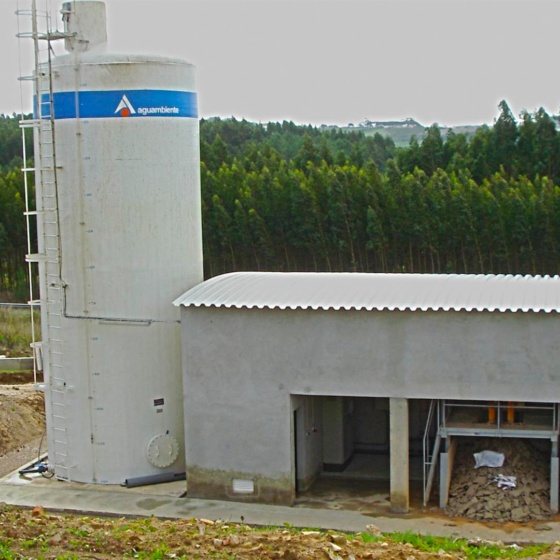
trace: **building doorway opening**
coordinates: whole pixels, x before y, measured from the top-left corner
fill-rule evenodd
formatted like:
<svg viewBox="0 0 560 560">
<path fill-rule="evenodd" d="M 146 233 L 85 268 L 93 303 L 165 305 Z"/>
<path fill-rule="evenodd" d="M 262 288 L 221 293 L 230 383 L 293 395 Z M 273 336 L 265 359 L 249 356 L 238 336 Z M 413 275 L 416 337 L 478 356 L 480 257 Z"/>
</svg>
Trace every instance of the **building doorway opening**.
<svg viewBox="0 0 560 560">
<path fill-rule="evenodd" d="M 390 506 L 390 399 L 376 397 L 318 396 L 292 396 L 294 411 L 294 473 L 297 503 L 306 506 L 320 505 L 324 507 L 356 509 L 367 511 L 372 509 L 387 510 Z M 409 478 L 412 501 L 417 501 L 421 506 L 423 470 L 423 434 L 430 402 L 422 400 L 409 400 Z"/>
</svg>

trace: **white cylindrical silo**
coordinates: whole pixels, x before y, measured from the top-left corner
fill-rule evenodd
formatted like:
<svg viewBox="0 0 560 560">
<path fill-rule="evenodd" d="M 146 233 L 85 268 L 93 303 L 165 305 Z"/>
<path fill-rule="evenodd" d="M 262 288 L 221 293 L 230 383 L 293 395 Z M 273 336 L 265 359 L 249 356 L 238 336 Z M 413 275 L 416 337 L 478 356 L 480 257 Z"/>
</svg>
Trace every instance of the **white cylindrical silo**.
<svg viewBox="0 0 560 560">
<path fill-rule="evenodd" d="M 47 192 L 57 199 L 57 218 L 48 210 L 39 224 L 40 247 L 48 253 L 50 240 L 60 245 L 59 279 L 54 264 L 42 265 L 41 301 L 43 317 L 43 354 L 45 365 L 49 460 L 58 477 L 76 481 L 115 484 L 139 477 L 185 472 L 184 455 L 179 313 L 171 301 L 203 279 L 200 197 L 199 129 L 193 65 L 182 61 L 154 56 L 130 56 L 107 53 L 104 3 L 84 1 L 64 4 L 68 54 L 53 58 L 51 77 L 53 95 L 56 174 L 54 188 L 38 174 L 38 208 L 49 205 Z M 43 153 L 51 153 L 44 136 L 37 133 L 35 143 L 44 142 Z M 62 294 L 58 306 L 56 293 Z"/>
</svg>

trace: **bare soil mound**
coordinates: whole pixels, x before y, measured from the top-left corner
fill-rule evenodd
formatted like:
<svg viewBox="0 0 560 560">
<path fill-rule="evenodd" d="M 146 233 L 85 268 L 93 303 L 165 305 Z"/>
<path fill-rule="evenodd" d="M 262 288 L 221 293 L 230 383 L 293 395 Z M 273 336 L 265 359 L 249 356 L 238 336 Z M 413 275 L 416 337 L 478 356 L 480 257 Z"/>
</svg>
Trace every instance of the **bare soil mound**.
<svg viewBox="0 0 560 560">
<path fill-rule="evenodd" d="M 0 371 L 0 386 L 5 385 L 19 385 L 30 384 L 34 383 L 34 375 L 33 371 L 29 371 Z M 38 383 L 43 381 L 43 373 L 38 371 L 37 374 L 37 381 Z"/>
<path fill-rule="evenodd" d="M 43 394 L 34 390 L 32 385 L 0 385 L 0 457 L 40 437 L 45 428 L 44 411 L 44 398 Z"/>
<path fill-rule="evenodd" d="M 525 440 L 508 439 L 481 438 L 477 440 L 468 440 L 460 443 L 455 460 L 451 483 L 447 513 L 454 517 L 460 516 L 483 521 L 512 522 L 523 522 L 533 520 L 543 520 L 550 517 L 550 458 Z M 503 453 L 505 457 L 503 466 L 498 468 L 482 467 L 475 469 L 475 459 L 473 454 L 484 450 L 489 450 Z M 495 479 L 499 474 L 516 477 L 516 488 L 499 488 Z"/>
</svg>

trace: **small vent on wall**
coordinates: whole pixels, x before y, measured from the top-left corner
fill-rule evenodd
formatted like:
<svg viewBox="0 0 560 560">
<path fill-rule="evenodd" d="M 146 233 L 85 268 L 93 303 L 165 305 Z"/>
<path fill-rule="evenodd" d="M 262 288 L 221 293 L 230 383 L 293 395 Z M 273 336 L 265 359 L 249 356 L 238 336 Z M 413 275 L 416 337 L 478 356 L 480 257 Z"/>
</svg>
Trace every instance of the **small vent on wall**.
<svg viewBox="0 0 560 560">
<path fill-rule="evenodd" d="M 254 493 L 254 481 L 250 480 L 246 480 L 234 479 L 233 482 L 233 492 L 240 494 L 247 494 Z"/>
</svg>

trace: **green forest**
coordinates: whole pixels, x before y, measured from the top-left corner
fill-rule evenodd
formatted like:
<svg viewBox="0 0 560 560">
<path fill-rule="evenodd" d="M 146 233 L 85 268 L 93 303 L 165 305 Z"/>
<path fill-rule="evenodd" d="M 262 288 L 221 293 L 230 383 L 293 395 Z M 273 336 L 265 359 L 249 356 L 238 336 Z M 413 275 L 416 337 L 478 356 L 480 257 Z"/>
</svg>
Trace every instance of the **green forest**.
<svg viewBox="0 0 560 560">
<path fill-rule="evenodd" d="M 505 101 L 501 101 L 493 126 L 481 126 L 473 136 L 449 133 L 444 141 L 436 124 L 427 130 L 423 138 L 412 138 L 408 147 L 397 149 L 390 138 L 297 125 L 291 122 L 258 124 L 232 119 L 208 119 L 200 122 L 202 201 L 205 271 L 206 278 L 235 270 L 541 274 L 560 274 L 560 133 L 556 129 L 557 117 L 541 109 L 515 117 Z M 24 197 L 19 116 L 0 116 L 0 291 L 24 300 L 26 289 Z"/>
</svg>

